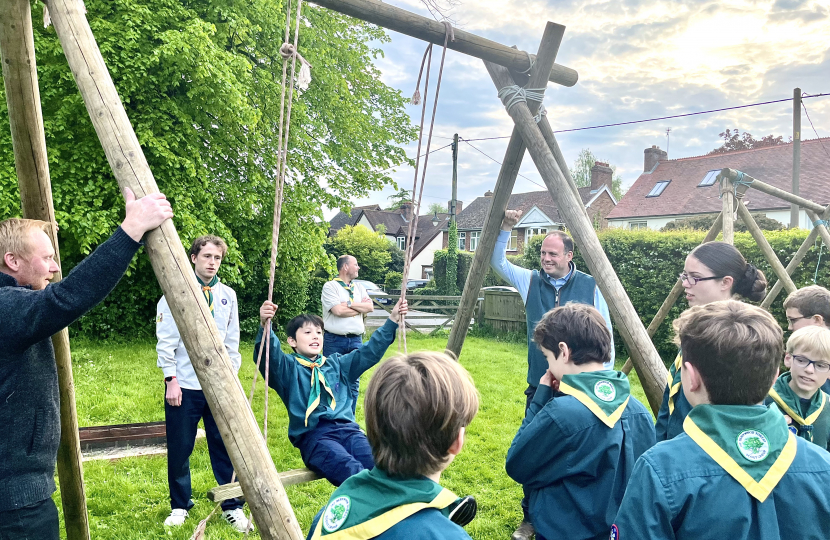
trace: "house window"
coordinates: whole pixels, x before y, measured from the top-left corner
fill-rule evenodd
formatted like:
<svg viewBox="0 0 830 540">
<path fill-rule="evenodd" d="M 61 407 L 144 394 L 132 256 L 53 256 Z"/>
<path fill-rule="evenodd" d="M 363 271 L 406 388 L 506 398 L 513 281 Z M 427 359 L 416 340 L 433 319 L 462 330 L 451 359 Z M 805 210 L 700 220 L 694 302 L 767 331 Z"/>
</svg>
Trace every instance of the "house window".
<svg viewBox="0 0 830 540">
<path fill-rule="evenodd" d="M 657 197 L 661 195 L 668 185 L 671 180 L 664 181 L 658 182 L 646 196 L 647 197 Z"/>
<path fill-rule="evenodd" d="M 404 236 L 400 236 L 398 237 L 397 238 L 397 243 L 398 249 L 403 250 L 405 249 L 406 245 L 406 239 Z"/>
<path fill-rule="evenodd" d="M 470 251 L 475 253 L 480 236 L 480 231 L 474 231 L 470 233 Z"/>
<path fill-rule="evenodd" d="M 518 233 L 516 229 L 512 229 L 510 237 L 507 247 L 507 251 L 516 251 L 517 247 Z"/>
<path fill-rule="evenodd" d="M 528 244 L 531 238 L 538 235 L 544 235 L 548 233 L 548 228 L 527 228 L 525 232 L 525 244 Z"/>
<path fill-rule="evenodd" d="M 644 230 L 648 229 L 648 226 L 647 221 L 631 221 L 633 222 L 629 222 L 629 229 L 632 230 Z"/>
<path fill-rule="evenodd" d="M 703 179 L 697 187 L 705 187 L 710 186 L 714 184 L 718 175 L 721 171 L 721 168 L 716 170 L 712 170 L 707 172 Z"/>
<path fill-rule="evenodd" d="M 458 242 L 457 249 L 462 251 L 466 249 L 466 232 L 459 232 L 458 235 Z"/>
<path fill-rule="evenodd" d="M 433 271 L 433 266 L 423 266 L 422 269 L 422 279 L 432 279 L 434 270 Z"/>
</svg>

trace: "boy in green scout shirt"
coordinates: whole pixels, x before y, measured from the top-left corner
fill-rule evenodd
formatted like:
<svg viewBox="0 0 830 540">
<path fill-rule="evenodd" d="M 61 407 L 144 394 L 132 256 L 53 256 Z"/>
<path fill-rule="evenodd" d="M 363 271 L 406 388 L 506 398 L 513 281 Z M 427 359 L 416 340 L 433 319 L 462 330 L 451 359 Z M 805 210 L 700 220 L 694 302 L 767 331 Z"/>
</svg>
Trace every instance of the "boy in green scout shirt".
<svg viewBox="0 0 830 540">
<path fill-rule="evenodd" d="M 762 404 L 776 377 L 783 352 L 782 331 L 773 317 L 761 308 L 730 300 L 692 307 L 675 320 L 676 341 L 683 349 L 682 388 L 692 408 L 684 422 L 684 433 L 647 451 L 638 461 L 611 531 L 611 539 L 687 539 L 716 538 L 750 540 L 778 540 L 782 538 L 826 539 L 830 504 L 830 453 L 790 433 L 780 411 Z"/>
<path fill-rule="evenodd" d="M 375 538 L 386 540 L 469 540 L 469 536 L 457 523 L 467 524 L 475 513 L 475 501 L 470 497 L 460 499 L 439 484 L 441 474 L 463 447 L 466 428 L 478 410 L 478 394 L 469 375 L 460 364 L 441 352 L 419 352 L 389 359 L 377 369 L 368 386 L 365 399 L 366 429 L 376 464 L 374 469 L 363 471 L 345 481 L 334 493 L 314 520 L 308 538 L 332 540 L 361 540 Z"/>
<path fill-rule="evenodd" d="M 508 475 L 530 491 L 530 515 L 538 540 L 567 538 L 573 540 L 606 538 L 637 458 L 656 442 L 651 413 L 630 392 L 626 374 L 603 368 L 610 355 L 611 336 L 603 318 L 593 306 L 571 303 L 549 311 L 536 326 L 533 339 L 547 359 L 549 369 L 541 379 L 538 389 L 507 455 L 506 468 Z"/>
<path fill-rule="evenodd" d="M 780 376 L 771 390 L 765 404 L 775 403 L 780 411 L 784 414 L 790 429 L 795 434 L 824 448 L 828 448 L 830 429 L 830 409 L 827 405 L 828 397 L 821 389 L 830 374 L 830 329 L 823 326 L 806 326 L 795 331 L 788 339 L 784 363 L 790 370 Z"/>
</svg>

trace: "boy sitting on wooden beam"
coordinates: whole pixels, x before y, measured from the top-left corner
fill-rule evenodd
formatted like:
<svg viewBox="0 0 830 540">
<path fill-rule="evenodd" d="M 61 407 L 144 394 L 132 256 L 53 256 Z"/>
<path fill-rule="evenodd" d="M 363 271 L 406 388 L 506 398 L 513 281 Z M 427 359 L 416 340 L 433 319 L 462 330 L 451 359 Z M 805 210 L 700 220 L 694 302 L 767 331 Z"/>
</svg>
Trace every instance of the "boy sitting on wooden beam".
<svg viewBox="0 0 830 540">
<path fill-rule="evenodd" d="M 436 352 L 419 352 L 390 359 L 377 369 L 368 386 L 365 401 L 367 431 L 377 466 L 351 477 L 333 493 L 329 501 L 316 516 L 308 536 L 309 540 L 328 539 L 423 539 L 470 540 L 468 534 L 459 526 L 468 523 L 475 514 L 475 501 L 470 497 L 460 499 L 439 484 L 441 474 L 463 448 L 466 426 L 470 424 L 478 409 L 478 393 L 470 377 L 461 365 L 444 354 Z"/>
<path fill-rule="evenodd" d="M 621 501 L 630 475 L 639 456 L 657 442 L 651 414 L 645 406 L 630 394 L 629 381 L 624 373 L 605 369 L 604 364 L 610 357 L 611 335 L 599 310 L 585 304 L 570 303 L 546 313 L 534 330 L 534 341 L 547 359 L 548 368 L 528 409 L 524 420 L 507 454 L 506 469 L 509 476 L 530 491 L 530 516 L 536 530 L 536 540 L 568 538 L 573 540 L 606 538 Z"/>
<path fill-rule="evenodd" d="M 712 538 L 758 540 L 787 538 L 814 539 L 827 538 L 827 517 L 830 513 L 830 453 L 792 434 L 778 409 L 762 405 L 775 379 L 783 353 L 782 329 L 771 315 L 763 309 L 730 299 L 690 308 L 675 321 L 676 341 L 682 347 L 681 385 L 692 409 L 684 421 L 682 434 L 647 451 L 637 463 L 611 533 L 611 539 L 689 539 Z"/>
<path fill-rule="evenodd" d="M 349 388 L 361 374 L 379 362 L 395 338 L 400 316 L 407 312 L 407 302 L 398 300 L 388 319 L 361 348 L 344 355 L 336 353 L 326 357 L 322 356 L 324 323 L 318 315 L 302 314 L 292 319 L 286 326 L 287 341 L 294 351 L 291 355 L 282 352 L 279 340 L 272 329 L 270 336 L 270 363 L 269 384 L 278 394 L 286 406 L 289 417 L 288 437 L 292 444 L 299 449 L 304 463 L 309 469 L 338 487 L 350 476 L 374 467 L 371 449 L 365 435 L 355 421 Z M 277 306 L 267 300 L 260 308 L 261 328 L 256 338 L 254 352 L 255 362 L 264 338 L 264 326 L 276 313 Z M 259 371 L 265 373 L 264 354 Z"/>
</svg>

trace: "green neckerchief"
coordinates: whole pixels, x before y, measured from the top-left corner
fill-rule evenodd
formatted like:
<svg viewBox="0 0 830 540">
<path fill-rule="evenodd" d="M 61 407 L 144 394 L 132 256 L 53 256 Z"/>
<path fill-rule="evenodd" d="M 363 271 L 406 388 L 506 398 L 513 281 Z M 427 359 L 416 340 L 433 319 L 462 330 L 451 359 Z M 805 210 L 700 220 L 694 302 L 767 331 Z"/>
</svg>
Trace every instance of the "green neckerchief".
<svg viewBox="0 0 830 540">
<path fill-rule="evenodd" d="M 352 282 L 346 285 L 345 281 L 338 277 L 333 280 L 340 284 L 343 288 L 347 290 L 350 300 L 354 301 L 354 283 Z"/>
<path fill-rule="evenodd" d="M 211 314 L 211 315 L 215 317 L 214 310 L 214 296 L 212 290 L 212 288 L 216 286 L 219 281 L 217 274 L 207 283 L 203 282 L 200 277 L 196 274 L 196 279 L 201 286 L 204 295 L 208 304 Z"/>
<path fill-rule="evenodd" d="M 325 364 L 326 358 L 323 356 L 318 356 L 319 360 L 314 361 L 296 352 L 292 355 L 298 363 L 303 366 L 311 369 L 310 386 L 310 391 L 307 403 L 307 408 L 305 418 L 305 425 L 307 426 L 309 417 L 320 403 L 321 397 L 321 385 L 331 397 L 331 402 L 330 406 L 333 411 L 336 407 L 336 402 L 334 394 L 325 378 L 325 376 L 320 368 Z"/>
<path fill-rule="evenodd" d="M 563 376 L 559 386 L 559 391 L 576 398 L 609 427 L 612 429 L 621 416 L 630 399 L 630 388 L 628 379 L 624 373 L 611 370 L 595 371 Z"/>
<path fill-rule="evenodd" d="M 668 386 L 669 390 L 668 405 L 668 410 L 670 415 L 673 414 L 675 406 L 675 396 L 681 391 L 681 376 L 682 356 L 682 352 L 679 351 L 674 363 L 670 367 L 668 374 Z"/>
<path fill-rule="evenodd" d="M 776 407 L 750 406 L 698 405 L 693 408 L 684 422 L 684 431 L 719 465 L 746 489 L 748 493 L 761 502 L 765 500 L 789 468 L 796 454 L 796 436 L 789 431 L 782 415 Z"/>
<path fill-rule="evenodd" d="M 330 540 L 364 540 L 378 536 L 406 518 L 425 508 L 445 509 L 457 500 L 456 495 L 432 480 L 422 476 L 415 478 L 401 479 L 390 477 L 377 467 L 371 470 L 365 470 L 351 477 L 335 490 L 320 517 L 311 540 L 323 538 Z"/>
<path fill-rule="evenodd" d="M 797 435 L 801 436 L 812 443 L 813 438 L 812 434 L 813 424 L 825 407 L 826 399 L 824 392 L 818 389 L 811 400 L 807 411 L 803 411 L 800 398 L 792 389 L 789 384 L 792 378 L 791 372 L 786 372 L 779 377 L 770 391 L 769 395 L 783 412 L 789 416 L 798 424 Z"/>
</svg>

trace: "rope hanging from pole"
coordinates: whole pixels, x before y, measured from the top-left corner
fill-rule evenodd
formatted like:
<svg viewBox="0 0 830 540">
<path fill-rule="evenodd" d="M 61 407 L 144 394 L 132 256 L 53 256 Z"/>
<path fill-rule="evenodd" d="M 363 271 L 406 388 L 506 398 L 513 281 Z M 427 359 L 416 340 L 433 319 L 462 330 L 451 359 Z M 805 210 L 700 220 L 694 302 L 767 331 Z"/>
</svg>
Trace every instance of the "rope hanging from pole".
<svg viewBox="0 0 830 540">
<path fill-rule="evenodd" d="M 406 297 L 406 290 L 407 278 L 411 262 L 420 209 L 428 162 L 434 124 L 448 41 L 454 41 L 454 33 L 451 24 L 446 21 L 442 21 L 445 27 L 445 35 L 431 119 L 427 140 L 423 169 L 420 184 L 420 189 L 418 189 L 418 176 L 426 108 L 432 53 L 432 43 L 428 45 L 422 60 L 417 86 L 411 102 L 416 104 L 420 99 L 419 87 L 425 60 L 427 65 L 424 94 L 424 103 L 422 108 L 412 194 L 413 198 L 418 190 L 417 204 L 413 201 L 412 214 L 409 224 L 408 230 L 402 279 L 400 300 L 404 301 Z M 407 352 L 405 315 L 401 315 L 399 329 L 401 336 L 398 343 L 399 351 L 402 343 L 404 352 Z"/>
</svg>

